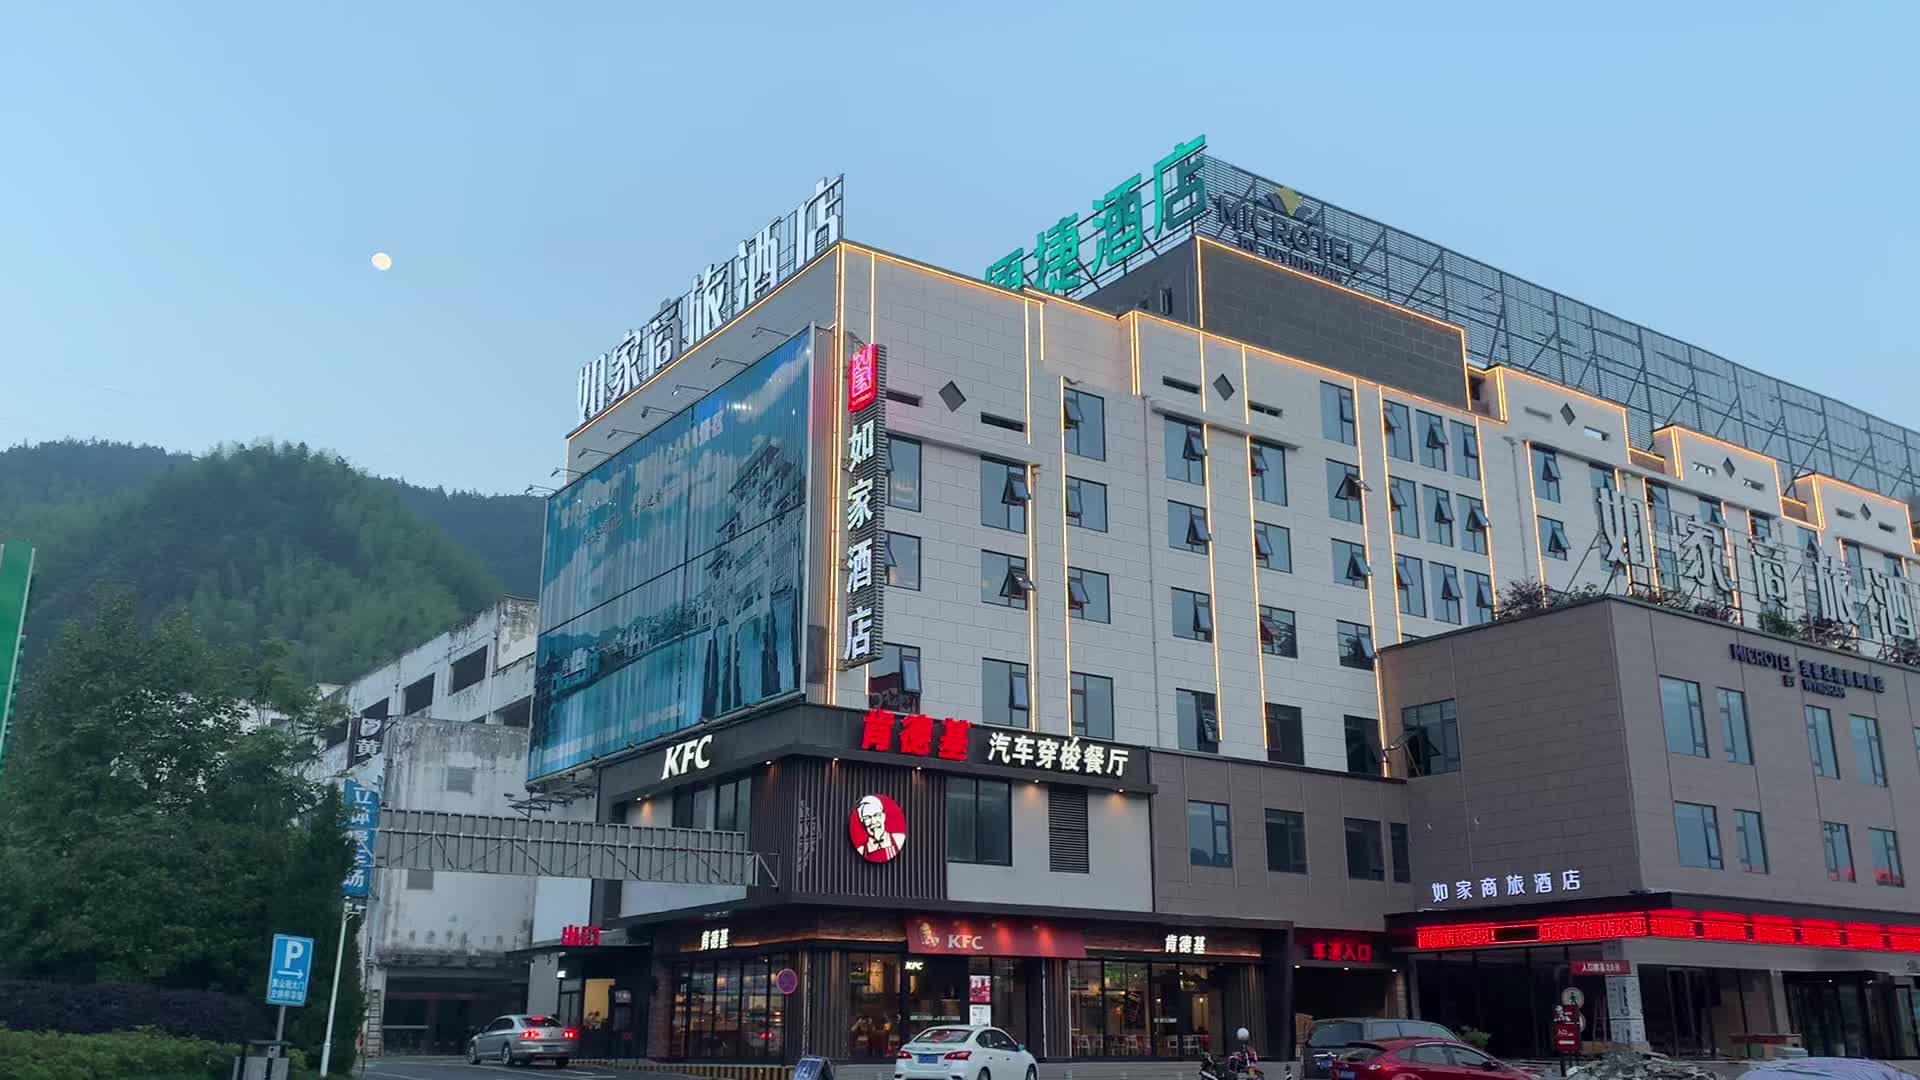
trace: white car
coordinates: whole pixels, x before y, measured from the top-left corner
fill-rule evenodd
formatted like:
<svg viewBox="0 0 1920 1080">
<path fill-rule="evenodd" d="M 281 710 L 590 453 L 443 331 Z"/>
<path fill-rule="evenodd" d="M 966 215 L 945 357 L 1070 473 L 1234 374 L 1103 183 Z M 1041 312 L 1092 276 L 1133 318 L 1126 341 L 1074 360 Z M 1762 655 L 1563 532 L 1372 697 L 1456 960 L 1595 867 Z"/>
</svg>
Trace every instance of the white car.
<svg viewBox="0 0 1920 1080">
<path fill-rule="evenodd" d="M 1005 1032 L 995 1027 L 947 1025 L 928 1028 L 903 1045 L 896 1055 L 893 1080 L 1035 1080 L 1037 1071 L 1035 1057 Z"/>
</svg>

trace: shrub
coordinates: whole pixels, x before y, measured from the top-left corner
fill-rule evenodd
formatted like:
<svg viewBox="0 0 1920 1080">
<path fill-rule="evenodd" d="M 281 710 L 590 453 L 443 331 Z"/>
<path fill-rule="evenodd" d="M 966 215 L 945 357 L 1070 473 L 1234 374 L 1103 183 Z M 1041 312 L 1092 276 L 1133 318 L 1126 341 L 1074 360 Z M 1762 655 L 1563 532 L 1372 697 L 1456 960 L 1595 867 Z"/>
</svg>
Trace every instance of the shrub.
<svg viewBox="0 0 1920 1080">
<path fill-rule="evenodd" d="M 29 1032 L 0 1028 L 0 1066 L 8 1080 L 93 1080 L 102 1076 L 133 1080 L 226 1080 L 239 1047 L 211 1041 L 170 1036 L 151 1030 L 85 1035 L 56 1032 Z"/>
<path fill-rule="evenodd" d="M 141 985 L 106 983 L 79 984 L 0 979 L 0 1022 L 19 1032 L 57 1032 L 95 1034 L 150 1028 L 160 1033 L 223 1043 L 241 1043 L 248 1039 L 269 1037 L 272 1031 L 264 1006 L 251 1000 L 217 992 L 168 989 Z"/>
</svg>

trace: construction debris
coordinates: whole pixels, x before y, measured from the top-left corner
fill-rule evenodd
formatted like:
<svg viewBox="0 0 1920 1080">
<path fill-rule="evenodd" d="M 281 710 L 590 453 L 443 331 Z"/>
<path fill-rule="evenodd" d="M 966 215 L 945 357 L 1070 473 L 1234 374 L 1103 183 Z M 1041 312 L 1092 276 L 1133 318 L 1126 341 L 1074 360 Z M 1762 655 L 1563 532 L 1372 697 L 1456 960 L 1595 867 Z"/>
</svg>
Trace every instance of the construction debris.
<svg viewBox="0 0 1920 1080">
<path fill-rule="evenodd" d="M 1594 1060 L 1568 1069 L 1569 1077 L 1578 1076 L 1585 1080 L 1723 1080 L 1722 1074 L 1709 1068 L 1668 1058 L 1663 1055 L 1616 1051 Z"/>
</svg>

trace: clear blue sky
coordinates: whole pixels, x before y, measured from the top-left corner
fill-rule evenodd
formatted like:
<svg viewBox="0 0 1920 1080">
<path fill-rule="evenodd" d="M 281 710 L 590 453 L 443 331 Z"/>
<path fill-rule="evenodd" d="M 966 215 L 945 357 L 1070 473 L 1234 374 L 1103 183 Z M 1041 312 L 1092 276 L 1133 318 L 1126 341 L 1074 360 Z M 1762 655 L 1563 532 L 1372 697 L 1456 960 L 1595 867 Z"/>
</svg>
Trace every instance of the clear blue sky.
<svg viewBox="0 0 1920 1080">
<path fill-rule="evenodd" d="M 970 272 L 1196 132 L 1227 159 L 1755 367 L 1920 426 L 1912 311 L 1919 297 L 1920 5 L 1648 5 L 1016 4 L 15 3 L 0 11 L 0 445 L 87 435 L 201 451 L 220 441 L 275 437 L 333 449 L 372 471 L 432 484 L 511 492 L 547 477 L 570 421 L 576 367 L 822 175 L 845 171 L 851 237 Z M 391 273 L 368 266 L 374 250 L 393 254 Z"/>
</svg>

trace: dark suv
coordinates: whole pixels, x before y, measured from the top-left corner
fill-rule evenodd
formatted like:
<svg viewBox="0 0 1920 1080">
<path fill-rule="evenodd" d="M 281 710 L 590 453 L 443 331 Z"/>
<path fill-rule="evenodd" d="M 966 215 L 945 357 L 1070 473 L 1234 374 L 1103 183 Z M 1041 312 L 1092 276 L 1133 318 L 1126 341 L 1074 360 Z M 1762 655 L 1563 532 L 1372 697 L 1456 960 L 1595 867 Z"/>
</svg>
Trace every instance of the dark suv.
<svg viewBox="0 0 1920 1080">
<path fill-rule="evenodd" d="M 1331 1064 L 1341 1051 L 1353 1042 L 1403 1038 L 1434 1038 L 1459 1041 L 1449 1029 L 1437 1023 L 1408 1019 L 1372 1018 L 1334 1018 L 1315 1021 L 1302 1054 L 1303 1078 L 1327 1078 L 1331 1076 Z"/>
</svg>

